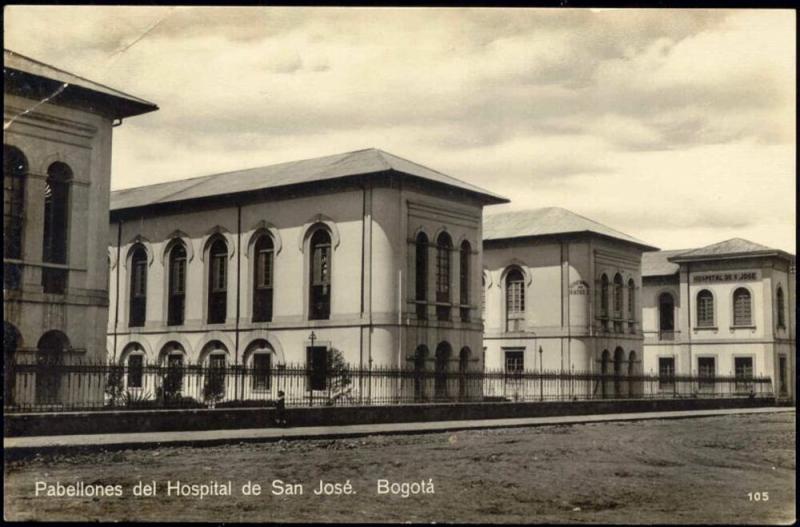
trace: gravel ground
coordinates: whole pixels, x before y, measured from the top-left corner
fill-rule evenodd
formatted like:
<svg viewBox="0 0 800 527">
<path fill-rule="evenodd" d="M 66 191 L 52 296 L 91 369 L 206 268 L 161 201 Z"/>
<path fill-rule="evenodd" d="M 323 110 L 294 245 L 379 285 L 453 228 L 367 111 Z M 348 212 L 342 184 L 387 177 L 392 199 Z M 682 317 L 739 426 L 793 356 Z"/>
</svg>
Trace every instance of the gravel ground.
<svg viewBox="0 0 800 527">
<path fill-rule="evenodd" d="M 795 413 L 783 413 L 487 430 L 335 440 L 313 440 L 197 448 L 182 447 L 44 457 L 5 463 L 4 502 L 6 520 L 162 521 L 265 522 L 434 522 L 529 523 L 547 522 L 668 523 L 792 523 L 796 517 L 795 492 Z M 123 497 L 35 497 L 36 481 L 50 484 L 121 485 Z M 167 481 L 187 483 L 232 482 L 232 496 L 166 496 Z M 378 479 L 394 482 L 433 481 L 434 493 L 408 496 L 377 494 Z M 313 493 L 319 482 L 351 482 L 356 494 L 320 496 Z M 272 495 L 272 480 L 303 484 L 303 495 Z M 157 482 L 158 496 L 134 497 L 131 490 L 138 481 Z M 241 487 L 247 480 L 262 484 L 262 496 L 242 496 Z M 769 500 L 754 501 L 747 493 L 767 493 Z"/>
</svg>

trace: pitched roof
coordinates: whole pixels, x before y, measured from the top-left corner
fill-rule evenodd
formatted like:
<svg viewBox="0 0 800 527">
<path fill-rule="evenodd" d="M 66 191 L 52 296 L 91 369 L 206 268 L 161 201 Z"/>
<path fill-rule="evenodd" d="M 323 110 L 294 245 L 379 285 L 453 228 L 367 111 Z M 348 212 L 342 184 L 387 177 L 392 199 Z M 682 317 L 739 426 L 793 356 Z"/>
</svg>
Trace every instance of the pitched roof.
<svg viewBox="0 0 800 527">
<path fill-rule="evenodd" d="M 116 210 L 252 191 L 341 178 L 385 172 L 391 170 L 463 190 L 477 195 L 486 203 L 508 203 L 506 198 L 413 162 L 374 148 L 362 150 L 340 154 L 204 176 L 115 191 L 111 193 L 111 210 Z"/>
<path fill-rule="evenodd" d="M 536 236 L 586 232 L 598 234 L 631 243 L 652 250 L 657 248 L 651 246 L 640 240 L 561 207 L 547 207 L 542 208 L 485 215 L 483 223 L 483 241 Z"/>
<path fill-rule="evenodd" d="M 793 256 L 781 250 L 772 248 L 764 245 L 740 238 L 734 238 L 699 248 L 686 251 L 671 257 L 670 261 L 676 262 L 741 257 L 774 255 L 779 256 L 793 260 Z"/>
<path fill-rule="evenodd" d="M 145 100 L 87 79 L 28 57 L 8 49 L 4 49 L 4 71 L 5 89 L 20 95 L 38 99 L 44 99 L 56 103 L 63 101 L 70 102 L 80 102 L 115 118 L 127 117 L 153 111 L 159 109 L 156 105 Z"/>
<path fill-rule="evenodd" d="M 687 249 L 680 249 L 678 250 L 666 250 L 646 252 L 642 253 L 642 266 L 641 273 L 642 277 L 655 276 L 661 276 L 672 275 L 678 272 L 680 265 L 669 261 L 669 258 L 676 255 L 687 251 Z"/>
</svg>

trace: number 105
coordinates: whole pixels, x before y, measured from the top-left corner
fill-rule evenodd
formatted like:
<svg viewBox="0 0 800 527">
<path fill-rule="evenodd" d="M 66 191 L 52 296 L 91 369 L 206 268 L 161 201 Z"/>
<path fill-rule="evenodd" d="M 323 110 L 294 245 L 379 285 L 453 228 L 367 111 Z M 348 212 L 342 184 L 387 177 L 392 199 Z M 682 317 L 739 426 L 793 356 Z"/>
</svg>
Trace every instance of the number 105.
<svg viewBox="0 0 800 527">
<path fill-rule="evenodd" d="M 750 502 L 751 501 L 759 502 L 762 501 L 768 501 L 769 497 L 768 492 L 751 492 L 747 494 Z"/>
</svg>

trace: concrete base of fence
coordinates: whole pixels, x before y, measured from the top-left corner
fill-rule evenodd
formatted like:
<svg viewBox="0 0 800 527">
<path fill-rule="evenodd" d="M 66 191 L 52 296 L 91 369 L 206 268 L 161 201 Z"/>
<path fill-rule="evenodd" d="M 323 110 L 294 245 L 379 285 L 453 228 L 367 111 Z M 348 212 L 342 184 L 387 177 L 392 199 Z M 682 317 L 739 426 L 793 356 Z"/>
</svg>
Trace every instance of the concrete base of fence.
<svg viewBox="0 0 800 527">
<path fill-rule="evenodd" d="M 288 408 L 286 412 L 290 426 L 325 426 L 404 422 L 423 422 L 456 420 L 517 418 L 638 412 L 702 410 L 775 406 L 777 402 L 772 398 L 733 398 L 725 399 L 598 400 L 592 401 L 457 403 L 397 405 L 389 406 L 315 407 Z M 242 408 L 236 409 L 214 409 L 98 411 L 46 413 L 6 414 L 4 418 L 4 437 L 92 434 L 108 434 L 146 432 L 261 428 L 274 427 L 274 408 Z"/>
</svg>

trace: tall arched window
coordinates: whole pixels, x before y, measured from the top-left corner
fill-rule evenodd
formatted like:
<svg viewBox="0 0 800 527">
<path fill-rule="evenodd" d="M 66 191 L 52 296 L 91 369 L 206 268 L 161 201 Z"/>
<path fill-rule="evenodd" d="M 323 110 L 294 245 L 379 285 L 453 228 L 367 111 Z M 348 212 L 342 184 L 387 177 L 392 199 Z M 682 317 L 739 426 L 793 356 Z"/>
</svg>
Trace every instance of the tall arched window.
<svg viewBox="0 0 800 527">
<path fill-rule="evenodd" d="M 460 316 L 461 320 L 466 322 L 470 320 L 470 308 L 468 307 L 470 300 L 470 269 L 471 247 L 468 241 L 464 240 L 461 245 L 460 252 L 459 272 L 460 298 Z"/>
<path fill-rule="evenodd" d="M 520 269 L 514 268 L 507 273 L 505 281 L 506 283 L 506 331 L 513 332 L 521 331 L 524 326 L 525 302 L 525 288 L 524 277 Z"/>
<path fill-rule="evenodd" d="M 72 172 L 68 165 L 61 162 L 57 162 L 50 165 L 46 182 L 44 199 L 43 252 L 43 262 L 62 265 L 67 263 L 68 255 L 69 184 L 72 179 Z M 44 267 L 42 271 L 42 284 L 45 293 L 64 294 L 67 286 L 67 269 Z"/>
<path fill-rule="evenodd" d="M 184 367 L 184 358 L 185 352 L 182 346 L 176 342 L 168 342 L 162 349 L 160 356 L 160 363 L 162 375 L 161 384 L 157 391 L 159 395 L 167 404 L 181 399 L 183 389 Z"/>
<path fill-rule="evenodd" d="M 623 394 L 622 381 L 624 357 L 624 350 L 621 348 L 616 348 L 614 355 L 614 391 L 615 397 L 619 397 Z"/>
<path fill-rule="evenodd" d="M 254 252 L 255 260 L 253 290 L 253 322 L 266 322 L 272 320 L 273 308 L 273 278 L 274 256 L 274 246 L 272 238 L 269 235 L 265 234 L 259 237 L 255 245 Z"/>
<path fill-rule="evenodd" d="M 607 275 L 603 274 L 601 277 L 600 298 L 600 313 L 602 318 L 607 318 L 609 313 L 609 281 Z"/>
<path fill-rule="evenodd" d="M 208 323 L 224 323 L 226 318 L 227 294 L 227 268 L 228 252 L 226 243 L 222 238 L 218 238 L 211 246 L 209 253 L 209 268 Z"/>
<path fill-rule="evenodd" d="M 446 232 L 442 232 L 437 238 L 436 285 L 437 320 L 450 320 L 450 305 L 451 299 L 450 294 L 451 260 L 452 241 L 450 237 Z"/>
<path fill-rule="evenodd" d="M 4 144 L 4 258 L 11 259 L 22 259 L 22 239 L 24 219 L 24 197 L 25 181 L 28 170 L 27 160 L 22 152 L 18 149 Z M 21 272 L 19 266 L 15 264 L 4 264 L 4 287 L 8 289 L 18 289 L 21 279 Z"/>
<path fill-rule="evenodd" d="M 129 327 L 139 327 L 144 326 L 146 315 L 146 299 L 148 258 L 144 246 L 138 245 L 132 250 L 131 263 L 130 286 L 129 311 Z"/>
<path fill-rule="evenodd" d="M 417 347 L 414 358 L 414 400 L 419 401 L 424 400 L 426 397 L 425 383 L 426 384 L 425 374 L 428 349 L 424 344 Z"/>
<path fill-rule="evenodd" d="M 206 346 L 207 357 L 205 361 L 206 373 L 203 385 L 203 399 L 207 402 L 211 402 L 218 401 L 224 398 L 226 393 L 226 375 L 227 349 L 218 341 L 213 341 Z"/>
<path fill-rule="evenodd" d="M 313 233 L 310 242 L 310 252 L 311 256 L 310 269 L 310 284 L 309 319 L 329 319 L 330 315 L 331 293 L 331 238 L 327 230 L 320 228 Z"/>
<path fill-rule="evenodd" d="M 617 273 L 614 278 L 613 303 L 614 318 L 622 318 L 623 302 L 623 280 L 621 275 Z"/>
<path fill-rule="evenodd" d="M 448 367 L 452 351 L 448 342 L 441 342 L 437 347 L 435 357 L 435 367 L 434 388 L 435 398 L 439 400 L 448 398 Z"/>
<path fill-rule="evenodd" d="M 785 314 L 784 295 L 782 287 L 778 286 L 776 293 L 776 314 L 777 324 L 778 328 L 786 328 Z"/>
<path fill-rule="evenodd" d="M 428 267 L 428 239 L 424 232 L 420 232 L 417 236 L 415 242 L 415 289 L 416 311 L 417 318 L 422 320 L 427 319 Z"/>
<path fill-rule="evenodd" d="M 16 370 L 17 350 L 20 345 L 20 335 L 16 327 L 4 320 L 3 328 L 4 354 L 3 370 L 4 388 L 4 405 L 12 407 L 15 403 L 16 381 Z"/>
<path fill-rule="evenodd" d="M 484 272 L 481 276 L 481 317 L 484 321 L 486 317 L 486 273 Z"/>
<path fill-rule="evenodd" d="M 629 279 L 627 286 L 628 298 L 627 308 L 628 320 L 632 322 L 635 320 L 635 283 L 633 279 Z"/>
<path fill-rule="evenodd" d="M 674 340 L 674 301 L 673 296 L 669 293 L 665 292 L 660 294 L 658 299 L 659 319 L 659 338 L 662 340 Z"/>
<path fill-rule="evenodd" d="M 702 327 L 714 327 L 714 301 L 713 294 L 708 290 L 701 290 L 697 295 L 697 326 Z"/>
<path fill-rule="evenodd" d="M 602 353 L 600 363 L 600 372 L 601 376 L 599 380 L 602 398 L 606 398 L 610 396 L 609 370 L 610 354 L 608 350 L 604 350 Z"/>
<path fill-rule="evenodd" d="M 185 247 L 182 243 L 176 243 L 170 251 L 169 256 L 169 267 L 168 288 L 169 292 L 168 309 L 168 325 L 181 325 L 184 323 L 185 311 L 185 293 L 187 255 Z"/>
<path fill-rule="evenodd" d="M 459 356 L 459 382 L 458 387 L 459 399 L 462 400 L 468 398 L 468 383 L 469 363 L 471 352 L 467 346 L 461 349 Z"/>
<path fill-rule="evenodd" d="M 734 326 L 748 326 L 752 324 L 752 305 L 750 292 L 745 288 L 739 288 L 734 291 L 733 298 Z"/>
</svg>

